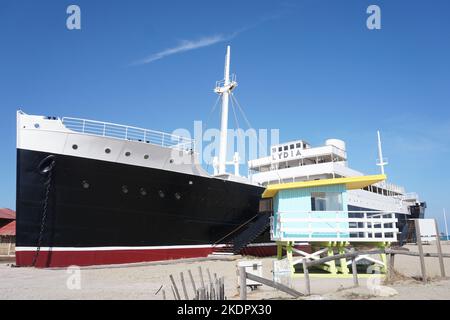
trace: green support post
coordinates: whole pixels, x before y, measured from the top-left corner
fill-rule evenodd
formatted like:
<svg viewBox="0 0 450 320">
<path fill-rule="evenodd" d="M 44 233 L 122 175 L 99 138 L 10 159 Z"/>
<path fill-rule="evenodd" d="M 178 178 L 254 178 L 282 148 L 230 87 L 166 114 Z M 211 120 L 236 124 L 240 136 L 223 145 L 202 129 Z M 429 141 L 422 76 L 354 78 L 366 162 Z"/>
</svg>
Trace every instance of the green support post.
<svg viewBox="0 0 450 320">
<path fill-rule="evenodd" d="M 340 268 L 339 268 L 341 273 L 347 275 L 349 274 L 349 269 L 347 265 L 347 261 L 346 258 L 341 258 L 340 261 Z M 345 243 L 340 243 L 338 246 L 338 253 L 341 254 L 345 254 L 345 247 L 346 243 L 344 242 Z"/>
<path fill-rule="evenodd" d="M 335 260 L 331 260 L 333 261 L 330 261 L 328 268 L 327 268 L 330 273 L 334 275 L 338 274 L 337 273 L 337 270 Z M 327 255 L 330 256 L 334 256 L 334 247 L 332 243 L 329 243 L 327 251 Z"/>
<path fill-rule="evenodd" d="M 279 241 L 277 241 L 277 259 L 280 260 L 282 259 L 283 255 L 283 243 Z"/>
</svg>

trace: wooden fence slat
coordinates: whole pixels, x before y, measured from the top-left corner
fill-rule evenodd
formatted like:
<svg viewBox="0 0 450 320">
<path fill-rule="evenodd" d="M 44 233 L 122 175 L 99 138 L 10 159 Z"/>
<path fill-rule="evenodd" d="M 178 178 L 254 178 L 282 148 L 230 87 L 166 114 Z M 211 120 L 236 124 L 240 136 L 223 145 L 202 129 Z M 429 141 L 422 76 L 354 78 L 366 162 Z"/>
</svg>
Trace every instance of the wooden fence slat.
<svg viewBox="0 0 450 320">
<path fill-rule="evenodd" d="M 286 293 L 295 297 L 299 297 L 304 295 L 303 294 L 291 288 L 280 283 L 275 282 L 255 275 L 250 273 L 246 273 L 246 277 L 250 280 L 252 280 L 271 287 Z"/>
<path fill-rule="evenodd" d="M 172 285 L 171 287 L 174 298 L 174 300 L 178 300 L 177 297 L 177 296 L 173 287 Z"/>
<path fill-rule="evenodd" d="M 436 236 L 436 241 L 439 258 L 440 268 L 441 273 L 441 277 L 445 278 L 446 277 L 444 261 L 443 260 L 442 249 L 440 239 L 438 224 L 436 219 L 434 219 L 435 224 Z"/>
<path fill-rule="evenodd" d="M 209 280 L 209 283 L 212 283 L 212 279 L 211 274 L 209 268 L 207 268 L 207 272 Z"/>
<path fill-rule="evenodd" d="M 191 280 L 192 290 L 194 290 L 194 298 L 197 293 L 197 286 L 195 285 L 194 278 L 192 275 L 191 269 L 188 270 L 189 277 Z"/>
<path fill-rule="evenodd" d="M 355 287 L 359 286 L 358 276 L 357 274 L 357 270 L 356 257 L 353 257 L 352 260 L 352 268 L 353 282 Z M 354 247 L 351 252 L 353 253 L 355 252 Z"/>
<path fill-rule="evenodd" d="M 239 266 L 239 276 L 240 294 L 240 300 L 247 300 L 247 287 L 246 280 L 247 274 L 245 269 L 246 268 L 241 266 L 240 268 Z"/>
<path fill-rule="evenodd" d="M 420 256 L 420 253 L 416 252 L 415 252 L 400 250 L 386 249 L 386 253 L 391 253 L 397 255 L 419 256 Z M 423 256 L 426 257 L 432 257 L 439 258 L 439 254 L 437 253 L 423 253 Z M 443 258 L 450 258 L 450 254 L 444 253 L 442 255 Z"/>
<path fill-rule="evenodd" d="M 198 269 L 199 269 L 199 273 L 201 281 L 202 288 L 206 287 L 205 286 L 204 280 L 203 278 L 203 274 L 201 266 L 199 266 Z"/>
<path fill-rule="evenodd" d="M 421 268 L 422 278 L 422 280 L 425 284 L 427 281 L 427 279 L 425 261 L 424 256 L 422 243 L 421 236 L 419 221 L 417 218 L 415 221 L 416 236 L 416 240 L 419 252 Z"/>
<path fill-rule="evenodd" d="M 185 300 L 189 300 L 189 299 L 185 283 L 184 279 L 184 275 L 183 272 L 180 272 L 180 277 L 182 285 L 183 292 L 184 294 Z"/>
<path fill-rule="evenodd" d="M 310 286 L 309 269 L 308 271 L 307 260 L 305 259 L 304 258 L 302 262 L 303 264 L 303 269 L 305 281 L 306 291 L 306 295 L 310 295 L 311 293 Z"/>
<path fill-rule="evenodd" d="M 176 298 L 177 300 L 181 300 L 179 292 L 173 277 L 171 274 L 170 276 L 169 276 L 172 283 L 173 288 L 176 295 Z"/>
<path fill-rule="evenodd" d="M 391 253 L 387 253 L 386 256 L 386 266 L 387 280 L 389 281 L 393 279 L 393 265 L 394 255 Z"/>
</svg>

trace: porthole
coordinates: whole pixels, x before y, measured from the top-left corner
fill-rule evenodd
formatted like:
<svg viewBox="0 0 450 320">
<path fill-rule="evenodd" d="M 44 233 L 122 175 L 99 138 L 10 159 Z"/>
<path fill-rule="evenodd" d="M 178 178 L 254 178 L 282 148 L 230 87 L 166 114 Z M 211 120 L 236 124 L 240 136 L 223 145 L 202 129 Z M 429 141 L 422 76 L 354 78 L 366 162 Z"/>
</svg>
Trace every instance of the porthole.
<svg viewBox="0 0 450 320">
<path fill-rule="evenodd" d="M 179 193 L 175 193 L 175 196 L 176 200 L 180 200 L 181 199 L 181 195 Z"/>
<path fill-rule="evenodd" d="M 193 181 L 189 181 L 189 185 L 193 185 Z"/>
<path fill-rule="evenodd" d="M 125 151 L 125 156 L 127 157 L 131 156 L 131 152 L 127 151 L 126 153 Z"/>
<path fill-rule="evenodd" d="M 34 126 L 36 129 L 40 128 L 40 125 L 37 123 L 35 123 Z"/>
<path fill-rule="evenodd" d="M 144 159 L 147 159 L 145 160 L 149 159 L 149 155 L 145 154 L 147 155 L 144 155 Z"/>
<path fill-rule="evenodd" d="M 77 150 L 78 149 L 78 145 L 74 144 L 73 143 L 72 148 L 73 150 Z"/>
<path fill-rule="evenodd" d="M 122 192 L 125 194 L 127 194 L 129 191 L 127 186 L 125 185 L 123 185 L 122 188 Z"/>
<path fill-rule="evenodd" d="M 82 181 L 82 186 L 84 189 L 88 189 L 90 186 L 89 182 L 85 180 Z"/>
<path fill-rule="evenodd" d="M 168 161 L 172 164 L 174 161 L 175 160 L 171 159 Z"/>
<path fill-rule="evenodd" d="M 164 198 L 165 196 L 164 192 L 163 192 L 161 189 L 158 193 L 161 198 Z"/>
<path fill-rule="evenodd" d="M 109 148 L 106 148 L 105 151 L 105 153 L 109 154 L 111 151 Z"/>
<path fill-rule="evenodd" d="M 146 196 L 147 194 L 147 193 L 146 189 L 142 187 L 139 191 L 142 196 Z"/>
</svg>

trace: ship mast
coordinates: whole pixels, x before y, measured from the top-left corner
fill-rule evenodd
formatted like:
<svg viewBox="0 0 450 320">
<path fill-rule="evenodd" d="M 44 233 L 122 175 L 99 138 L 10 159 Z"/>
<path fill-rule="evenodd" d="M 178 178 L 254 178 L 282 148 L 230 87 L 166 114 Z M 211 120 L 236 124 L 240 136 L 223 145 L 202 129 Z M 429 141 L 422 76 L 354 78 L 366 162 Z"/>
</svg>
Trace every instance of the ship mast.
<svg viewBox="0 0 450 320">
<path fill-rule="evenodd" d="M 381 174 L 385 175 L 384 166 L 388 164 L 388 162 L 385 162 L 383 157 L 382 148 L 381 140 L 380 131 L 377 131 L 378 141 L 378 147 L 379 161 L 377 164 L 381 169 Z"/>
<path fill-rule="evenodd" d="M 234 88 L 237 86 L 237 82 L 230 78 L 230 46 L 227 46 L 227 51 L 225 59 L 224 78 L 223 80 L 216 83 L 215 92 L 221 96 L 222 100 L 221 124 L 220 137 L 219 157 L 218 162 L 218 168 L 219 166 L 218 174 L 221 175 L 226 174 L 226 166 L 227 144 L 228 117 L 229 101 L 229 96 Z"/>
</svg>

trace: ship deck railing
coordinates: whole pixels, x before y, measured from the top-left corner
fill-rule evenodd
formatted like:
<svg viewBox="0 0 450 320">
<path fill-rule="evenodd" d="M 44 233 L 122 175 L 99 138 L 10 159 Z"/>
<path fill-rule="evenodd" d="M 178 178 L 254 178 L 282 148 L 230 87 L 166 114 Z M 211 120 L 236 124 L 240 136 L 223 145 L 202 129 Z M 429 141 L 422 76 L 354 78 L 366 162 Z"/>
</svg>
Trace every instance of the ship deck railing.
<svg viewBox="0 0 450 320">
<path fill-rule="evenodd" d="M 419 197 L 417 193 L 413 192 L 408 192 L 410 193 L 406 193 L 399 196 L 400 199 L 404 201 L 411 200 L 419 201 Z"/>
<path fill-rule="evenodd" d="M 271 223 L 271 236 L 274 241 L 328 242 L 330 241 L 351 242 L 396 242 L 399 231 L 395 224 L 398 222 L 394 212 L 380 211 L 295 211 L 283 212 L 279 211 L 274 214 Z"/>
<path fill-rule="evenodd" d="M 136 127 L 128 126 L 105 122 L 76 118 L 65 117 L 61 119 L 63 124 L 67 129 L 80 133 L 125 140 L 152 144 L 175 149 L 187 151 L 195 151 L 195 141 L 191 139 L 171 134 L 153 130 L 144 129 Z"/>
</svg>

